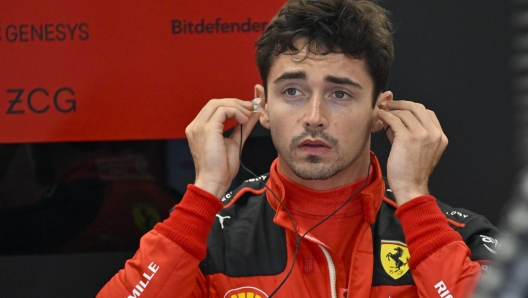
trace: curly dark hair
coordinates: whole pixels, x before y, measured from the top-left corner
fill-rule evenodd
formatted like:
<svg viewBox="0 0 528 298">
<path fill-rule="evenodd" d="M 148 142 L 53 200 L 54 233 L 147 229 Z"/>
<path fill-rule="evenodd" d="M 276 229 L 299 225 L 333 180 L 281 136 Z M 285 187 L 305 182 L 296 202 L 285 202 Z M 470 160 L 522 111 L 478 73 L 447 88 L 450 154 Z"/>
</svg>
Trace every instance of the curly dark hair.
<svg viewBox="0 0 528 298">
<path fill-rule="evenodd" d="M 275 56 L 287 52 L 297 53 L 306 47 L 309 53 L 321 55 L 332 53 L 342 53 L 351 58 L 364 59 L 366 67 L 374 83 L 373 97 L 374 102 L 378 95 L 385 90 L 391 65 L 394 55 L 392 36 L 392 26 L 388 18 L 388 12 L 370 0 L 289 0 L 271 21 L 257 42 L 256 60 L 267 96 L 267 78 Z M 307 39 L 302 48 L 295 48 L 294 41 L 299 38 Z"/>
</svg>

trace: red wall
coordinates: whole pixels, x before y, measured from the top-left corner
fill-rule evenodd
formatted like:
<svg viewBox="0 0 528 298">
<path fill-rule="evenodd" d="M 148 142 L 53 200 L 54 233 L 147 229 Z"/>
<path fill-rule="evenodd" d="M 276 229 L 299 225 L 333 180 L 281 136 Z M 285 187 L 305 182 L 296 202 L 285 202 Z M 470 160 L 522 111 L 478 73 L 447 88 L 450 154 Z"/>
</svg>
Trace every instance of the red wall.
<svg viewBox="0 0 528 298">
<path fill-rule="evenodd" d="M 253 86 L 261 81 L 254 60 L 254 44 L 267 23 L 285 0 L 257 1 L 250 0 L 240 1 L 235 0 L 215 1 L 206 0 L 186 1 L 77 1 L 59 0 L 37 1 L 3 0 L 0 8 L 0 143 L 93 140 L 159 139 L 184 137 L 184 130 L 205 103 L 211 98 L 236 97 L 249 100 L 253 98 Z"/>
</svg>

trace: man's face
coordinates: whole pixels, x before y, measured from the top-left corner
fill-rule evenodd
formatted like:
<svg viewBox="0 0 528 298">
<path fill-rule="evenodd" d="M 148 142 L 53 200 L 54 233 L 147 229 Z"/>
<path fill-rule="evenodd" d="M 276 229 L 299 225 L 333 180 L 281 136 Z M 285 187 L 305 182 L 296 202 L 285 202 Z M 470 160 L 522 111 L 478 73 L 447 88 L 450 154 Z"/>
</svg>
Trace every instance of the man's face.
<svg viewBox="0 0 528 298">
<path fill-rule="evenodd" d="M 312 55 L 303 51 L 295 55 L 281 54 L 276 57 L 269 73 L 267 102 L 260 122 L 271 131 L 271 135 L 279 156 L 279 165 L 281 172 L 294 181 L 314 189 L 327 189 L 340 186 L 360 178 L 366 175 L 369 162 L 370 140 L 371 131 L 380 129 L 381 125 L 377 119 L 377 108 L 372 108 L 373 81 L 367 71 L 362 60 L 347 58 L 344 54 Z M 262 86 L 257 86 L 257 93 L 263 96 Z M 297 42 L 296 47 L 301 45 L 302 40 Z"/>
</svg>

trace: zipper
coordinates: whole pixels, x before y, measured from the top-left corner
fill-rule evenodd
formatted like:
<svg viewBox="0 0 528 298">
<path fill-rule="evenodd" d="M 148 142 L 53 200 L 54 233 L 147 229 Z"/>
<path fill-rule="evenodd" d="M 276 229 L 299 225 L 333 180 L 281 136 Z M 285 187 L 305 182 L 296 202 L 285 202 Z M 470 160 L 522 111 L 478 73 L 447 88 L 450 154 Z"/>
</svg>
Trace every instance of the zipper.
<svg viewBox="0 0 528 298">
<path fill-rule="evenodd" d="M 336 281 L 336 271 L 334 263 L 330 254 L 323 246 L 319 244 L 319 246 L 322 250 L 327 260 L 327 261 L 329 268 L 330 277 L 331 293 L 331 297 L 333 298 L 337 298 Z"/>
</svg>

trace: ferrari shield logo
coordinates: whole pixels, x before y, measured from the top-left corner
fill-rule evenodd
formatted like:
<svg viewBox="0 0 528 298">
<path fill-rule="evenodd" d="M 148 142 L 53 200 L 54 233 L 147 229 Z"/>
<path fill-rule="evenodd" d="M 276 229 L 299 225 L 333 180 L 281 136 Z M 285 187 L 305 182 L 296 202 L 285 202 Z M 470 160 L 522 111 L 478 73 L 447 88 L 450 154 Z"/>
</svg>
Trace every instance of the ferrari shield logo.
<svg viewBox="0 0 528 298">
<path fill-rule="evenodd" d="M 385 271 L 388 274 L 394 279 L 398 279 L 404 275 L 409 269 L 408 262 L 410 255 L 406 244 L 398 241 L 382 240 L 381 243 L 381 251 L 380 255 L 382 264 Z"/>
<path fill-rule="evenodd" d="M 153 228 L 155 224 L 161 221 L 161 216 L 158 209 L 155 204 L 150 203 L 146 202 L 136 202 L 132 207 L 132 213 L 134 221 L 139 229 L 140 229 L 142 233 L 146 233 Z"/>
</svg>

